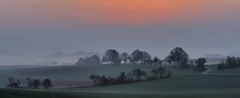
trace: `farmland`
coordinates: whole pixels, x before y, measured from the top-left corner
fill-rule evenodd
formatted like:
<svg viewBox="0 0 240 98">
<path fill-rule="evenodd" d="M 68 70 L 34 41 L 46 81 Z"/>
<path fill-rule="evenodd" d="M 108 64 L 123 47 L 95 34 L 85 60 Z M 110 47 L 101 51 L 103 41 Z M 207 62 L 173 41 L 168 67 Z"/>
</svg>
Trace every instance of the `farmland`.
<svg viewBox="0 0 240 98">
<path fill-rule="evenodd" d="M 16 90 L 5 90 L 1 89 L 0 91 L 2 96 L 5 96 L 2 98 L 11 98 L 6 96 L 11 96 L 14 98 L 18 98 L 18 96 L 21 98 L 28 98 L 32 96 L 36 96 L 36 98 L 66 98 L 64 97 L 73 98 L 113 98 L 111 97 L 118 98 L 123 98 L 121 97 L 130 98 L 166 98 L 193 98 L 191 97 L 198 98 L 235 98 L 240 97 L 239 93 L 240 89 L 240 85 L 239 84 L 240 80 L 239 76 L 212 76 L 203 75 L 199 75 L 195 76 L 188 76 L 175 78 L 173 79 L 157 81 L 152 81 L 133 84 L 122 85 L 105 87 L 87 88 L 71 88 L 58 90 L 40 91 L 32 90 L 34 91 Z"/>
<path fill-rule="evenodd" d="M 19 90 L 1 89 L 0 92 L 1 96 L 5 96 L 2 98 L 31 98 L 31 96 L 37 96 L 33 98 L 80 98 L 78 97 L 85 98 L 124 98 L 122 97 L 129 98 L 176 98 L 227 98 L 235 98 L 240 97 L 239 90 L 240 92 L 240 77 L 238 74 L 234 75 L 234 74 L 229 75 L 227 70 L 224 71 L 224 74 L 219 74 L 223 71 L 218 72 L 218 71 L 213 72 L 210 74 L 197 74 L 192 72 L 188 70 L 180 71 L 175 70 L 175 75 L 171 79 L 150 81 L 122 85 L 110 86 L 95 87 L 89 88 L 80 88 L 83 84 L 77 82 L 78 81 L 86 81 L 90 82 L 88 79 L 88 75 L 93 73 L 96 74 L 113 75 L 117 75 L 119 72 L 126 71 L 126 72 L 133 68 L 137 67 L 146 70 L 150 70 L 152 66 L 150 67 L 145 65 L 137 66 L 128 66 L 111 65 L 103 67 L 83 67 L 69 66 L 65 67 L 33 68 L 15 69 L 16 73 L 15 74 L 21 73 L 18 77 L 24 77 L 27 73 L 31 73 L 32 77 L 42 78 L 47 77 L 47 72 L 52 74 L 48 76 L 53 79 L 56 83 L 62 80 L 72 81 L 64 86 L 61 86 L 61 83 L 58 83 L 57 87 L 55 87 L 49 90 L 42 89 L 36 90 Z M 15 72 L 11 70 L 7 70 L 4 74 L 13 72 Z M 229 73 L 231 73 L 233 69 L 229 69 Z M 67 77 L 61 79 L 60 77 Z M 74 80 L 76 83 L 74 84 L 73 82 Z M 65 71 L 62 70 L 65 69 Z"/>
</svg>

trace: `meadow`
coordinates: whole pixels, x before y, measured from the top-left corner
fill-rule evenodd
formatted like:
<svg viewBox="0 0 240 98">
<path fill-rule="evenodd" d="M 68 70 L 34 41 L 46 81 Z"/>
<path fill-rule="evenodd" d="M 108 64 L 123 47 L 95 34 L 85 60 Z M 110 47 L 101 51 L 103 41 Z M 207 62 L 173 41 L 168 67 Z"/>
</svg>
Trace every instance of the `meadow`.
<svg viewBox="0 0 240 98">
<path fill-rule="evenodd" d="M 178 77 L 171 79 L 167 80 L 163 80 L 151 81 L 139 83 L 123 85 L 113 86 L 102 87 L 88 88 L 71 88 L 55 90 L 30 90 L 32 91 L 26 90 L 11 90 L 1 89 L 0 92 L 1 98 L 57 98 L 124 98 L 122 97 L 129 98 L 240 98 L 239 90 L 240 91 L 240 76 L 226 76 L 204 75 L 193 75 L 191 76 Z"/>
<path fill-rule="evenodd" d="M 119 75 L 120 72 L 128 72 L 134 69 L 135 68 L 140 68 L 146 70 L 150 70 L 157 66 L 153 66 L 139 65 L 140 66 L 134 65 L 94 65 L 92 66 L 60 66 L 46 67 L 26 68 L 19 68 L 13 69 L 15 68 L 9 69 L 9 68 L 5 70 L 3 68 L 0 72 L 0 76 L 1 78 L 0 83 L 0 87 L 4 88 L 7 83 L 8 83 L 7 78 L 9 77 L 13 77 L 16 79 L 18 79 L 24 82 L 27 77 L 36 78 L 40 79 L 49 78 L 53 81 L 54 86 L 55 90 L 57 88 L 61 88 L 76 87 L 87 86 L 92 85 L 92 81 L 88 77 L 92 74 L 104 75 L 111 76 L 115 76 Z"/>
<path fill-rule="evenodd" d="M 109 86 L 96 87 L 86 88 L 81 88 L 82 86 L 91 85 L 91 81 L 87 78 L 91 74 L 99 74 L 113 76 L 118 75 L 119 72 L 127 72 L 134 68 L 139 68 L 143 69 L 147 71 L 157 66 L 139 65 L 129 65 L 131 66 L 123 65 L 105 65 L 101 66 L 90 66 L 86 67 L 74 66 L 48 67 L 26 68 L 9 69 L 1 72 L 1 76 L 8 75 L 14 75 L 18 78 L 23 78 L 29 76 L 37 78 L 45 78 L 47 77 L 53 80 L 54 87 L 48 90 L 44 89 L 35 90 L 17 89 L 19 90 L 9 89 L 0 89 L 0 94 L 1 98 L 65 98 L 194 98 L 240 98 L 240 75 L 231 73 L 232 72 L 240 70 L 238 68 L 221 71 L 213 71 L 208 74 L 200 74 L 194 73 L 190 70 L 182 70 L 172 69 L 173 73 L 173 77 L 169 79 L 161 80 L 148 81 L 137 83 L 127 84 L 123 85 Z M 3 77 L 5 78 L 1 77 L 2 87 L 8 82 L 4 80 L 7 76 Z M 61 82 L 66 81 L 63 83 Z"/>
<path fill-rule="evenodd" d="M 76 87 L 87 86 L 92 85 L 92 81 L 88 77 L 93 74 L 110 76 L 115 77 L 113 76 L 118 76 L 120 72 L 129 72 L 133 70 L 135 68 L 139 68 L 145 71 L 149 71 L 153 69 L 153 68 L 157 68 L 159 66 L 143 65 L 94 65 L 92 66 L 60 66 L 46 67 L 26 68 L 18 68 L 9 70 L 9 69 L 1 71 L 0 74 L 1 79 L 0 82 L 0 87 L 4 87 L 8 83 L 7 78 L 9 77 L 13 77 L 22 81 L 25 82 L 27 77 L 36 78 L 40 79 L 49 78 L 53 81 L 54 87 L 55 89 L 62 88 Z M 175 68 L 172 69 L 175 74 L 174 76 L 177 76 L 191 73 L 192 75 L 192 70 L 182 70 L 174 69 Z"/>
</svg>

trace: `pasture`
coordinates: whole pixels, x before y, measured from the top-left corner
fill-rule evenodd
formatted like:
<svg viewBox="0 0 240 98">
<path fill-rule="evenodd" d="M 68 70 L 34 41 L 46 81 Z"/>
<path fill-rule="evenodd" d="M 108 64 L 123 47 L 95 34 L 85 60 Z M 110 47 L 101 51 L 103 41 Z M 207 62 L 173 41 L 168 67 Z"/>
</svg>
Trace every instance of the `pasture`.
<svg viewBox="0 0 240 98">
<path fill-rule="evenodd" d="M 8 75 L 11 75 L 12 77 L 21 78 L 23 79 L 28 76 L 35 78 L 49 78 L 53 80 L 54 88 L 48 90 L 44 89 L 34 90 L 18 89 L 20 90 L 8 89 L 0 89 L 0 94 L 1 98 L 65 98 L 240 98 L 240 75 L 231 73 L 234 70 L 232 69 L 221 71 L 213 71 L 208 74 L 198 74 L 194 73 L 190 70 L 183 70 L 171 69 L 173 72 L 173 77 L 169 79 L 161 80 L 148 81 L 137 83 L 127 84 L 123 85 L 107 86 L 87 88 L 81 88 L 82 86 L 91 85 L 91 82 L 88 78 L 90 74 L 97 74 L 113 76 L 117 75 L 121 72 L 126 72 L 130 71 L 134 68 L 140 68 L 146 71 L 150 70 L 157 66 L 152 66 L 142 65 L 138 66 L 132 65 L 128 66 L 124 65 L 106 65 L 102 66 L 90 66 L 86 67 L 74 66 L 49 67 L 27 68 L 20 68 L 8 70 L 1 71 L 1 82 L 2 88 L 7 83 L 6 79 Z M 235 71 L 239 70 L 238 67 Z"/>
<path fill-rule="evenodd" d="M 86 98 L 240 98 L 239 90 L 240 91 L 240 76 L 222 76 L 216 75 L 218 76 L 212 75 L 189 75 L 191 76 L 176 77 L 171 79 L 151 81 L 138 83 L 122 85 L 102 87 L 88 88 L 71 88 L 55 90 L 33 90 L 29 91 L 23 90 L 7 90 L 1 89 L 0 91 L 2 98 L 30 98 L 34 95 L 34 98 Z"/>
<path fill-rule="evenodd" d="M 95 65 L 93 66 L 62 66 L 46 67 L 26 68 L 19 68 L 8 70 L 10 69 L 0 71 L 0 87 L 4 87 L 8 83 L 7 78 L 9 77 L 13 77 L 22 81 L 22 82 L 26 82 L 26 78 L 28 77 L 42 79 L 49 78 L 53 81 L 54 87 L 55 89 L 62 88 L 77 87 L 88 86 L 92 85 L 92 81 L 88 77 L 93 74 L 111 76 L 113 77 L 119 75 L 120 72 L 129 72 L 133 70 L 135 68 L 139 68 L 143 70 L 148 72 L 154 68 L 158 67 L 159 66 L 141 65 Z M 179 70 L 172 68 L 174 76 L 181 76 L 187 74 L 192 74 L 191 70 Z"/>
</svg>

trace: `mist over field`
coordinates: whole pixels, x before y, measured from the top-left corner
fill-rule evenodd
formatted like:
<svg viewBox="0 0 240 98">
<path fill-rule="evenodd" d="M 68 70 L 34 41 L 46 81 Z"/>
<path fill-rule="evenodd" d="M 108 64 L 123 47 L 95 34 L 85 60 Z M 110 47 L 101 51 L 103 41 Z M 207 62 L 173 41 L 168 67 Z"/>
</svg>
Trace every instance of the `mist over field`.
<svg viewBox="0 0 240 98">
<path fill-rule="evenodd" d="M 240 47 L 239 43 L 240 29 L 240 0 L 0 0 L 0 97 L 3 98 L 240 98 Z"/>
</svg>

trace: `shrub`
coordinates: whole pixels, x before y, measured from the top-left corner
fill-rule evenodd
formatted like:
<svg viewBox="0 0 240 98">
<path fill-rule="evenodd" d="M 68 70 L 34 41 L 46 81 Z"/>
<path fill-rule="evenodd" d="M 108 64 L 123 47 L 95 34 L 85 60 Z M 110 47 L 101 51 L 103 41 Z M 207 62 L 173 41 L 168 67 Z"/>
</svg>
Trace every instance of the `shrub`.
<svg viewBox="0 0 240 98">
<path fill-rule="evenodd" d="M 48 88 L 52 87 L 52 83 L 50 79 L 47 79 L 43 80 L 42 84 L 43 88 L 49 89 Z"/>
<path fill-rule="evenodd" d="M 151 80 L 164 79 L 171 78 L 172 74 L 170 71 L 166 71 L 164 68 L 160 67 L 156 69 L 153 69 L 151 72 L 155 75 L 150 75 L 150 76 L 144 71 L 140 69 L 134 69 L 133 71 L 126 74 L 125 72 L 122 72 L 118 75 L 120 76 L 114 77 L 107 77 L 103 75 L 104 76 L 94 75 L 90 75 L 89 78 L 93 81 L 95 86 L 99 86 L 116 85 L 130 83 L 138 82 L 147 80 Z M 141 77 L 145 76 L 145 79 L 144 79 Z"/>
</svg>

